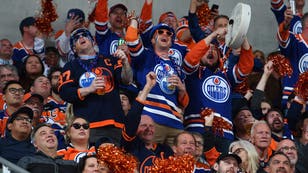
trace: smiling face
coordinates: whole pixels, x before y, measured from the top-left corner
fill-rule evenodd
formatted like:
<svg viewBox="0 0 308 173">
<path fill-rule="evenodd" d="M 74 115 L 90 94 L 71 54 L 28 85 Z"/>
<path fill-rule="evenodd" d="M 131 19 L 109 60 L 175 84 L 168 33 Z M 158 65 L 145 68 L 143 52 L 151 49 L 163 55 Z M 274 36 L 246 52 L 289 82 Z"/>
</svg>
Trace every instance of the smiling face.
<svg viewBox="0 0 308 173">
<path fill-rule="evenodd" d="M 56 151 L 57 149 L 58 143 L 57 138 L 55 135 L 54 131 L 51 127 L 45 126 L 41 127 L 36 131 L 34 138 L 34 146 L 39 150 L 45 153 L 49 153 L 49 151 Z"/>
<path fill-rule="evenodd" d="M 11 132 L 12 136 L 14 137 L 22 135 L 23 136 L 27 136 L 27 138 L 30 134 L 32 129 L 31 128 L 31 120 L 28 115 L 24 113 L 20 113 L 13 122 L 8 124 L 8 128 Z"/>
<path fill-rule="evenodd" d="M 195 156 L 196 148 L 196 143 L 194 138 L 191 134 L 187 133 L 181 133 L 177 138 L 177 143 L 173 146 L 172 147 L 175 156 L 181 156 L 185 154 L 189 154 Z"/>
<path fill-rule="evenodd" d="M 149 143 L 153 141 L 155 130 L 154 122 L 152 118 L 146 115 L 142 115 L 141 118 L 137 131 L 137 134 L 140 138 L 142 140 L 146 143 Z"/>
<path fill-rule="evenodd" d="M 168 31 L 170 30 L 164 29 L 159 29 L 157 30 L 156 30 L 153 37 L 151 41 L 155 49 L 158 49 L 169 50 L 169 48 L 170 48 L 172 44 L 172 40 L 173 32 Z"/>
</svg>

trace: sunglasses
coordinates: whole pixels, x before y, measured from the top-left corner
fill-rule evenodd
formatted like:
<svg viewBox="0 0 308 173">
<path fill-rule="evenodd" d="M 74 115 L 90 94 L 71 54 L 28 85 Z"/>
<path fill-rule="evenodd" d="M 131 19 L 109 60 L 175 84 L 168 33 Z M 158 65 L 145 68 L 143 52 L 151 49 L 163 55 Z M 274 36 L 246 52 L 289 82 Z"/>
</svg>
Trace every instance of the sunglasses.
<svg viewBox="0 0 308 173">
<path fill-rule="evenodd" d="M 90 41 L 90 37 L 86 32 L 82 32 L 80 33 L 79 33 L 73 36 L 73 41 L 74 43 L 78 41 L 79 39 L 79 38 L 83 37 L 89 39 Z"/>
<path fill-rule="evenodd" d="M 173 34 L 173 33 L 167 30 L 159 30 L 156 32 L 160 35 L 164 34 L 164 32 L 167 36 L 171 37 Z"/>
<path fill-rule="evenodd" d="M 82 128 L 86 130 L 89 129 L 89 124 L 85 123 L 87 124 L 83 124 L 76 123 L 72 124 L 72 128 L 73 127 L 76 129 L 81 129 L 79 128 L 84 127 Z"/>
</svg>

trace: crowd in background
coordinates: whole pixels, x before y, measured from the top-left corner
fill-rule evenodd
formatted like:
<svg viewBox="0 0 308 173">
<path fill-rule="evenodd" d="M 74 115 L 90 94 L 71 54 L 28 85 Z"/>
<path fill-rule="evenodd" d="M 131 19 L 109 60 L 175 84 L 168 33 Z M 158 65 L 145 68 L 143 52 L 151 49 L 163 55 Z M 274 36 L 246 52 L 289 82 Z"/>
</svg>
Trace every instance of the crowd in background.
<svg viewBox="0 0 308 173">
<path fill-rule="evenodd" d="M 267 172 L 308 173 L 308 122 L 307 106 L 308 100 L 308 55 L 308 14 L 303 11 L 305 0 L 295 0 L 294 9 L 282 0 L 270 0 L 269 5 L 277 20 L 277 50 L 267 56 L 260 50 L 255 50 L 246 36 L 239 47 L 227 47 L 226 38 L 230 17 L 219 13 L 219 6 L 215 5 L 210 8 L 207 0 L 191 0 L 187 15 L 180 18 L 170 11 L 161 14 L 157 24 L 152 22 L 152 0 L 145 0 L 140 14 L 128 10 L 126 6 L 120 3 L 108 8 L 108 0 L 98 0 L 91 16 L 95 27 L 95 34 L 89 31 L 84 12 L 76 7 L 66 13 L 67 19 L 62 29 L 56 33 L 54 46 L 46 46 L 36 18 L 27 16 L 19 24 L 21 39 L 13 45 L 8 38 L 0 38 L 0 156 L 24 169 L 34 173 L 63 172 L 97 173 L 128 172 L 177 172 L 258 173 Z"/>
</svg>

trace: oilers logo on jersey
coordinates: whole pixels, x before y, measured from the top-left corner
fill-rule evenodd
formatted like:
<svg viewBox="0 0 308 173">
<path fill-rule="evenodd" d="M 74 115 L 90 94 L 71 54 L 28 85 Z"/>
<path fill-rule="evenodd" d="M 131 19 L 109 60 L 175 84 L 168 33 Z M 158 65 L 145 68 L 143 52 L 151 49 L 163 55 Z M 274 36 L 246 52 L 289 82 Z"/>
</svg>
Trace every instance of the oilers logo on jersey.
<svg viewBox="0 0 308 173">
<path fill-rule="evenodd" d="M 182 55 L 179 50 L 171 48 L 170 48 L 168 53 L 169 57 L 171 57 L 178 66 L 181 66 L 183 61 L 183 59 Z"/>
<path fill-rule="evenodd" d="M 299 63 L 298 65 L 300 66 L 298 67 L 301 74 L 302 73 L 308 71 L 308 53 L 305 54 L 300 58 Z"/>
<path fill-rule="evenodd" d="M 118 40 L 113 40 L 110 45 L 110 55 L 113 55 L 116 51 L 118 47 Z"/>
<path fill-rule="evenodd" d="M 302 33 L 302 25 L 300 20 L 296 22 L 293 26 L 293 31 L 292 32 L 297 34 Z"/>
<path fill-rule="evenodd" d="M 207 98 L 212 101 L 219 103 L 223 103 L 227 101 L 230 95 L 230 87 L 227 81 L 221 77 L 216 75 L 214 75 L 205 79 L 205 80 L 202 85 L 202 91 L 206 98 Z"/>
<path fill-rule="evenodd" d="M 82 74 L 79 79 L 79 83 L 80 87 L 85 88 L 85 87 L 89 87 L 94 79 L 96 78 L 96 75 L 94 73 L 90 72 L 86 72 Z"/>
<path fill-rule="evenodd" d="M 157 76 L 157 78 L 156 79 L 162 91 L 167 94 L 173 94 L 175 91 L 175 87 L 170 87 L 169 83 L 168 82 L 168 77 L 175 73 L 175 71 L 169 64 L 165 63 L 159 63 L 161 64 L 157 64 L 154 68 L 154 71 Z"/>
</svg>

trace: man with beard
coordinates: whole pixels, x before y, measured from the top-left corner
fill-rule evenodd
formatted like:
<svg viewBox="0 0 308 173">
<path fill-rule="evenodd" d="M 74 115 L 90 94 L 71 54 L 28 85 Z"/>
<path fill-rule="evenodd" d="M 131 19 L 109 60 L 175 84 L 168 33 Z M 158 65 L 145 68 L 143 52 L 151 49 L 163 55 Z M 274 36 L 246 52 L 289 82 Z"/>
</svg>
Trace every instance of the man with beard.
<svg viewBox="0 0 308 173">
<path fill-rule="evenodd" d="M 268 173 L 290 173 L 291 171 L 291 164 L 289 159 L 288 156 L 281 152 L 276 152 L 278 153 L 274 153 L 270 158 L 268 163 L 268 167 L 266 169 Z"/>
<path fill-rule="evenodd" d="M 214 110 L 215 116 L 222 119 L 223 129 L 221 129 L 221 133 L 213 132 L 216 137 L 217 143 L 215 145 L 218 151 L 227 153 L 229 145 L 234 139 L 232 124 L 232 107 L 231 103 L 232 97 L 232 89 L 241 83 L 251 71 L 254 63 L 253 58 L 252 49 L 246 37 L 241 46 L 241 47 L 238 63 L 230 63 L 226 70 L 224 67 L 221 56 L 222 55 L 218 47 L 211 43 L 214 39 L 226 36 L 227 31 L 226 27 L 220 27 L 204 39 L 198 42 L 195 46 L 186 56 L 183 64 L 183 68 L 188 75 L 185 82 L 189 97 L 194 99 L 190 100 L 184 114 L 184 120 L 185 128 L 189 131 L 195 131 L 204 134 L 205 122 L 201 115 L 201 110 L 207 108 Z M 207 127 L 206 132 L 213 133 Z M 234 58 L 234 55 L 230 55 L 228 58 Z"/>
<path fill-rule="evenodd" d="M 290 131 L 287 124 L 284 124 L 283 115 L 280 110 L 276 108 L 273 108 L 269 110 L 265 118 L 265 119 L 268 124 L 270 128 L 272 133 L 271 134 L 272 138 L 271 145 L 271 149 L 276 150 L 277 147 L 277 143 L 283 139 L 285 139 L 286 138 L 294 140 L 293 136 Z"/>
<path fill-rule="evenodd" d="M 303 166 L 303 163 L 299 163 L 298 160 L 298 152 L 294 142 L 292 140 L 288 139 L 283 139 L 278 143 L 277 150 L 278 151 L 282 152 L 287 155 L 290 160 L 291 166 L 291 172 L 289 173 L 305 173 L 307 172 Z"/>
<path fill-rule="evenodd" d="M 61 68 L 51 68 L 48 78 L 50 80 L 51 86 L 51 94 L 48 98 L 47 100 L 47 104 L 44 105 L 44 112 L 45 116 L 50 117 L 52 117 L 55 122 L 59 123 L 59 125 L 64 126 L 66 122 L 65 117 L 65 113 L 67 105 L 67 104 L 68 103 L 61 99 L 58 89 L 59 85 L 59 78 L 61 74 Z"/>
</svg>

